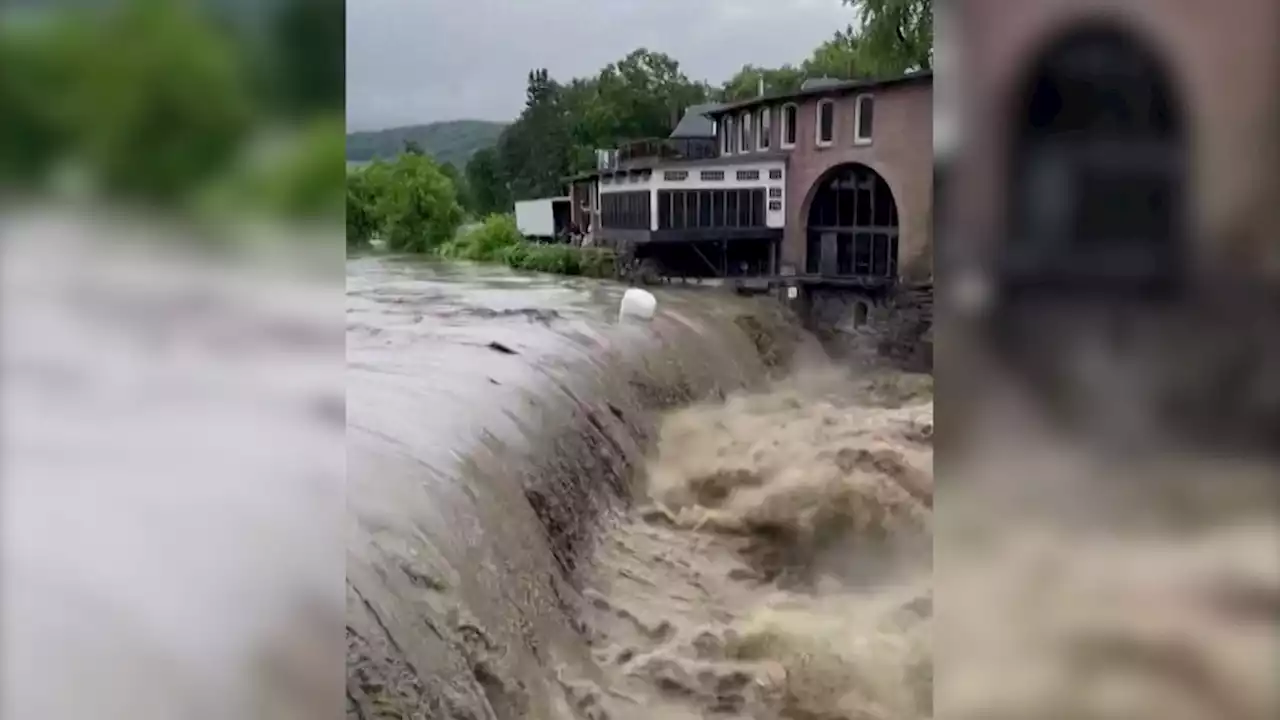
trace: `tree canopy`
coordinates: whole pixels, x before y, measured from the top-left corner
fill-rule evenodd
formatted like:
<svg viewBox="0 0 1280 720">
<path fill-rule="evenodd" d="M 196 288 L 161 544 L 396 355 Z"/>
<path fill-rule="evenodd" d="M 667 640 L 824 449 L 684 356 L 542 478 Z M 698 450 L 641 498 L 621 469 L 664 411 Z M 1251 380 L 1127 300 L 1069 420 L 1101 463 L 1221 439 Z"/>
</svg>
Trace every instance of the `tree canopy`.
<svg viewBox="0 0 1280 720">
<path fill-rule="evenodd" d="M 747 64 L 719 87 L 690 78 L 673 57 L 641 47 L 603 68 L 596 75 L 563 82 L 551 77 L 545 68 L 528 72 L 525 106 L 517 120 L 502 132 L 493 153 L 474 154 L 466 169 L 471 199 L 489 211 L 508 206 L 513 200 L 562 193 L 564 177 L 593 167 L 595 149 L 613 147 L 625 141 L 667 136 L 688 107 L 699 103 L 745 100 L 761 92 L 780 93 L 798 90 L 807 78 L 857 79 L 894 76 L 909 70 L 930 67 L 932 52 L 932 0 L 842 0 L 853 7 L 856 21 L 835 33 L 800 64 L 771 68 Z"/>
<path fill-rule="evenodd" d="M 854 8 L 858 22 L 856 34 L 859 40 L 858 60 L 862 67 L 875 75 L 891 75 L 919 69 L 931 69 L 933 56 L 933 17 L 932 0 L 842 0 Z"/>
<path fill-rule="evenodd" d="M 491 142 L 480 136 L 461 159 L 455 154 L 449 156 L 423 132 L 409 133 L 410 128 L 355 134 L 348 137 L 348 158 L 355 152 L 384 157 L 405 152 L 407 139 L 417 143 L 411 147 L 435 159 L 456 188 L 458 198 L 473 216 L 510 211 L 514 200 L 562 194 L 566 177 L 595 167 L 595 149 L 616 147 L 627 141 L 668 136 L 689 106 L 709 102 L 729 102 L 752 98 L 762 90 L 768 94 L 794 92 L 809 78 L 854 79 L 888 77 L 932 66 L 932 0 L 840 0 L 853 9 L 853 22 L 835 32 L 800 63 L 771 67 L 747 64 L 719 86 L 689 77 L 674 57 L 642 47 L 632 51 L 590 76 L 566 79 L 553 78 L 545 67 L 527 71 L 524 107 L 510 125 L 488 124 Z M 380 150 L 365 153 L 375 137 Z M 471 124 L 479 121 L 456 121 L 437 125 Z"/>
</svg>

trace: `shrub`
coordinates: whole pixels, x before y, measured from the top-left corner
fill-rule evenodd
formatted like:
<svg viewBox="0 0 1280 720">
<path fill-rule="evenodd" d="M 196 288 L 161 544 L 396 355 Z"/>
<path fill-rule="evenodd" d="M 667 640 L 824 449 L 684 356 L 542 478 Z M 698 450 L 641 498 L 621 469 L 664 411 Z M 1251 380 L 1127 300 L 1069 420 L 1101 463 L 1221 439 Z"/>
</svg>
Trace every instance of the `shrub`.
<svg viewBox="0 0 1280 720">
<path fill-rule="evenodd" d="M 618 273 L 616 252 L 603 248 L 580 248 L 581 257 L 582 274 L 590 277 L 605 278 L 615 278 Z"/>
<path fill-rule="evenodd" d="M 523 239 L 512 216 L 504 214 L 494 214 L 489 216 L 480 224 L 466 231 L 441 248 L 441 254 L 446 257 L 483 262 L 504 261 L 505 254 L 510 248 L 520 245 Z"/>
<path fill-rule="evenodd" d="M 364 172 L 375 172 L 377 195 L 376 212 L 380 234 L 386 238 L 387 247 L 393 251 L 422 253 L 437 251 L 454 237 L 463 219 L 463 212 L 458 202 L 453 184 L 432 160 L 422 155 L 404 154 L 384 169 L 368 168 Z"/>
<path fill-rule="evenodd" d="M 505 263 L 515 269 L 566 275 L 578 275 L 602 278 L 610 278 L 616 276 L 616 256 L 611 250 L 594 248 L 580 248 L 568 245 L 545 245 L 522 242 L 508 248 L 502 258 Z"/>
<path fill-rule="evenodd" d="M 378 219 L 376 213 L 377 194 L 376 183 L 376 168 L 373 173 L 368 169 L 348 170 L 346 184 L 346 238 L 348 247 L 363 247 L 369 245 L 374 235 L 378 230 Z"/>
<path fill-rule="evenodd" d="M 293 138 L 273 166 L 265 171 L 259 180 L 260 190 L 257 201 L 276 214 L 291 218 L 329 217 L 343 211 L 339 194 L 343 185 L 345 170 L 344 150 L 345 146 L 345 126 L 342 118 L 325 117 L 313 121 Z"/>
</svg>

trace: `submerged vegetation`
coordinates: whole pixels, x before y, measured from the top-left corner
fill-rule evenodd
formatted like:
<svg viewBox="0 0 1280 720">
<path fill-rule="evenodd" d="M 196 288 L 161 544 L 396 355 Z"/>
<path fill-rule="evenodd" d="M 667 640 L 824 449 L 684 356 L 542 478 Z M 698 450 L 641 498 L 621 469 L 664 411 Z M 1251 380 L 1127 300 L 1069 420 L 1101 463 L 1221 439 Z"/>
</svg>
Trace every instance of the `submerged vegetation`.
<svg viewBox="0 0 1280 720">
<path fill-rule="evenodd" d="M 419 253 L 457 260 L 506 264 L 514 269 L 591 277 L 614 277 L 617 273 L 615 255 L 611 250 L 556 244 L 539 244 L 524 240 L 511 214 L 494 212 L 478 223 L 464 228 L 465 215 L 453 185 L 445 171 L 424 154 L 406 153 L 392 163 L 377 161 L 361 168 L 348 171 L 346 207 L 348 249 L 367 249 L 377 237 L 389 251 Z"/>
</svg>

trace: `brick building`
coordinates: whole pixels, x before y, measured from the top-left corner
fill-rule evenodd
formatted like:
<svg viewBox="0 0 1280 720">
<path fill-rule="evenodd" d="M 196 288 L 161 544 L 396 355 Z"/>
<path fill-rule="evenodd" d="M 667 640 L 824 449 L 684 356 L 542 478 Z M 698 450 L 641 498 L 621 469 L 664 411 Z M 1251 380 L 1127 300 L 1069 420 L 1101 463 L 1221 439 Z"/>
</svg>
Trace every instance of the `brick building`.
<svg viewBox="0 0 1280 720">
<path fill-rule="evenodd" d="M 576 223 L 592 228 L 593 241 L 603 245 L 626 245 L 642 256 L 655 258 L 673 274 L 793 278 L 804 285 L 887 286 L 903 279 L 923 282 L 932 276 L 930 231 L 932 194 L 931 73 L 921 73 L 884 81 L 815 81 L 796 93 L 766 95 L 737 103 L 692 107 L 669 138 L 635 142 L 601 154 L 598 170 L 572 180 Z"/>
<path fill-rule="evenodd" d="M 1121 280 L 1170 272 L 1173 266 L 1203 270 L 1228 257 L 1237 271 L 1274 265 L 1280 159 L 1280 39 L 1280 4 L 1270 0 L 1203 1 L 1199 0 L 968 0 L 937 7 L 939 73 L 946 95 L 939 103 L 939 117 L 955 130 L 937 150 L 952 174 L 966 178 L 962 186 L 947 188 L 946 211 L 965 236 L 947 244 L 964 250 L 946 261 L 992 274 L 1096 278 L 1108 273 Z"/>
</svg>

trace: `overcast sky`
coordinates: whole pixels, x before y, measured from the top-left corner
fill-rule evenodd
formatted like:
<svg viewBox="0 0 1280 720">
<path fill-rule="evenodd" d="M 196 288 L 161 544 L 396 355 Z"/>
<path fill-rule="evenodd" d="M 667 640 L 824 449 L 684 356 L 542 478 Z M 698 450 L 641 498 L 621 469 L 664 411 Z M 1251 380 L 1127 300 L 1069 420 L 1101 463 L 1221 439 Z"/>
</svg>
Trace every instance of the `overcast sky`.
<svg viewBox="0 0 1280 720">
<path fill-rule="evenodd" d="M 849 23 L 853 13 L 838 0 L 348 0 L 347 5 L 347 115 L 349 129 L 367 130 L 453 119 L 513 120 L 523 105 L 526 74 L 533 67 L 547 67 L 557 80 L 589 75 L 640 46 L 676 57 L 689 77 L 721 83 L 746 63 L 769 66 L 803 61 L 815 46 Z"/>
</svg>

